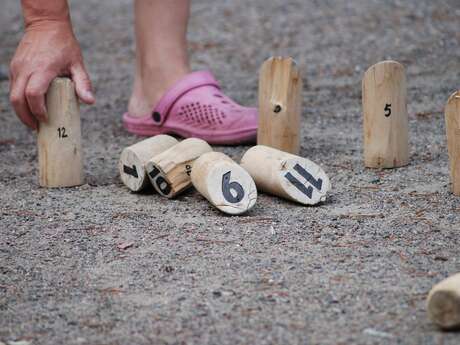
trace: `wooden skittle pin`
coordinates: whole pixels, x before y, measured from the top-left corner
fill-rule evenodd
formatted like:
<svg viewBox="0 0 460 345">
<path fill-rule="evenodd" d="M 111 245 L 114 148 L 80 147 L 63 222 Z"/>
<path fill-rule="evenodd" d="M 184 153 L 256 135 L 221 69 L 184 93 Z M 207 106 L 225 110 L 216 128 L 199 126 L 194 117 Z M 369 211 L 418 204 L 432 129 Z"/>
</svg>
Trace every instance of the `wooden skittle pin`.
<svg viewBox="0 0 460 345">
<path fill-rule="evenodd" d="M 122 182 L 132 191 L 135 192 L 141 191 L 149 185 L 149 179 L 146 172 L 145 165 L 149 159 L 150 159 L 165 151 L 178 143 L 176 138 L 166 135 L 159 135 L 149 138 L 126 148 L 122 152 L 119 162 L 119 171 Z"/>
<path fill-rule="evenodd" d="M 258 190 L 306 205 L 313 205 L 326 200 L 327 193 L 330 191 L 331 187 L 330 181 L 323 169 L 308 159 L 304 158 L 265 146 L 259 145 L 248 150 L 244 155 L 241 161 L 241 166 L 249 172 L 256 184 Z"/>
<path fill-rule="evenodd" d="M 405 69 L 400 63 L 393 61 L 383 61 L 369 68 L 365 73 L 362 84 L 363 94 L 362 100 L 363 104 L 364 126 L 364 158 L 365 166 L 371 168 L 395 168 L 404 166 L 409 163 L 408 120 L 406 95 L 407 91 Z"/>
<path fill-rule="evenodd" d="M 51 84 L 46 96 L 46 101 L 48 116 L 48 122 L 39 122 L 38 137 L 39 182 L 42 187 L 54 188 L 78 186 L 84 184 L 84 178 L 82 156 L 80 115 L 78 102 L 73 82 L 67 78 L 56 78 Z"/>
<path fill-rule="evenodd" d="M 430 293 L 427 300 L 428 315 L 432 321 L 443 329 L 448 330 L 460 328 L 460 274 L 456 274 L 434 286 Z"/>
<path fill-rule="evenodd" d="M 195 161 L 191 175 L 191 179 L 194 186 L 209 202 L 222 212 L 233 215 L 239 215 L 247 212 L 255 205 L 257 198 L 257 192 L 255 184 L 249 173 L 229 157 L 222 153 L 214 152 L 210 152 L 203 155 Z"/>
<path fill-rule="evenodd" d="M 301 106 L 302 78 L 294 60 L 288 57 L 275 57 L 267 60 L 262 66 L 260 71 L 259 88 L 259 125 L 257 139 L 258 144 L 272 147 L 289 153 L 298 154 L 300 149 L 300 136 Z"/>
<path fill-rule="evenodd" d="M 152 184 L 157 191 L 162 195 L 169 198 L 173 198 L 192 185 L 190 176 L 194 161 L 205 153 L 213 151 L 210 145 L 201 139 L 193 138 L 189 138 L 177 144 L 149 160 L 146 165 L 147 173 Z"/>
<path fill-rule="evenodd" d="M 455 195 L 460 196 L 460 91 L 456 91 L 449 99 L 445 111 L 445 116 L 447 136 L 450 165 L 450 170 L 452 185 L 452 190 Z"/>
</svg>

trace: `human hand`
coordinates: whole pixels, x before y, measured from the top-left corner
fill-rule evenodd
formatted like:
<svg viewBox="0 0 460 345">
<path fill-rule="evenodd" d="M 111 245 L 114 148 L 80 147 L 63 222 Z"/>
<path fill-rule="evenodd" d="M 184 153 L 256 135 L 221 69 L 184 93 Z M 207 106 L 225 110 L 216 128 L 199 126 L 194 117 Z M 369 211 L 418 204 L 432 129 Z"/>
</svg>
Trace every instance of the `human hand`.
<svg viewBox="0 0 460 345">
<path fill-rule="evenodd" d="M 52 80 L 58 76 L 70 76 L 75 84 L 76 92 L 81 101 L 87 104 L 93 104 L 95 99 L 92 93 L 91 81 L 85 69 L 80 47 L 73 33 L 70 21 L 44 21 L 36 22 L 32 25 L 28 26 L 12 60 L 10 67 L 10 100 L 17 115 L 25 125 L 34 129 L 38 128 L 38 120 L 47 122 L 47 113 L 45 95 Z"/>
</svg>

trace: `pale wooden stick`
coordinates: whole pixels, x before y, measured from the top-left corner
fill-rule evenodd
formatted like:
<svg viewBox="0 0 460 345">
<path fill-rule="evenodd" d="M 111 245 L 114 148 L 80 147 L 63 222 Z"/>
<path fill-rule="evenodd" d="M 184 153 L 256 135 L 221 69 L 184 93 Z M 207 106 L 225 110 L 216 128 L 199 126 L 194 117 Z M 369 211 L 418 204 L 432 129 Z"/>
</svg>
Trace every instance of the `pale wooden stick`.
<svg viewBox="0 0 460 345">
<path fill-rule="evenodd" d="M 409 163 L 408 124 L 407 104 L 406 95 L 407 91 L 405 71 L 403 65 L 394 61 L 384 61 L 369 68 L 365 74 L 362 82 L 363 94 L 364 134 L 364 156 L 365 166 L 371 168 L 393 168 L 405 166 Z"/>
<path fill-rule="evenodd" d="M 50 188 L 78 186 L 84 184 L 84 178 L 82 158 L 81 133 L 79 106 L 76 95 L 73 82 L 67 78 L 57 78 L 50 85 L 46 98 L 48 117 L 48 122 L 39 122 L 38 137 L 39 181 L 41 186 Z"/>
<path fill-rule="evenodd" d="M 209 202 L 222 212 L 233 215 L 239 215 L 247 212 L 255 205 L 257 198 L 257 192 L 255 184 L 252 178 L 244 169 L 225 154 L 216 152 L 204 153 L 194 164 L 191 175 L 191 179 L 194 186 Z"/>
<path fill-rule="evenodd" d="M 147 161 L 177 144 L 179 142 L 174 137 L 166 135 L 158 135 L 147 139 L 128 147 L 123 150 L 119 162 L 119 169 L 121 180 L 131 191 L 137 192 L 146 188 L 149 184 L 149 179 L 146 172 L 145 165 Z"/>
<path fill-rule="evenodd" d="M 428 315 L 432 321 L 443 329 L 449 330 L 451 329 L 460 328 L 460 274 L 456 274 L 434 286 L 430 292 L 427 301 Z"/>
<path fill-rule="evenodd" d="M 260 71 L 259 90 L 259 123 L 257 144 L 264 145 L 272 147 L 298 155 L 300 148 L 300 132 L 301 110 L 302 99 L 301 95 L 302 89 L 302 78 L 293 58 L 275 57 L 267 60 L 262 66 Z"/>
<path fill-rule="evenodd" d="M 146 165 L 147 173 L 152 184 L 157 191 L 162 195 L 169 198 L 173 198 L 191 186 L 191 181 L 190 176 L 193 164 L 195 160 L 205 153 L 213 151 L 210 145 L 201 139 L 191 138 L 183 141 L 149 160 Z"/>
<path fill-rule="evenodd" d="M 256 184 L 258 190 L 306 205 L 313 205 L 326 200 L 326 196 L 331 188 L 330 180 L 323 169 L 308 159 L 297 156 L 265 146 L 259 145 L 248 150 L 244 155 L 241 161 L 241 166 L 249 172 Z"/>
<path fill-rule="evenodd" d="M 449 99 L 446 107 L 445 114 L 448 148 L 450 163 L 450 170 L 452 185 L 452 190 L 455 195 L 460 196 L 460 91 L 456 91 Z"/>
</svg>

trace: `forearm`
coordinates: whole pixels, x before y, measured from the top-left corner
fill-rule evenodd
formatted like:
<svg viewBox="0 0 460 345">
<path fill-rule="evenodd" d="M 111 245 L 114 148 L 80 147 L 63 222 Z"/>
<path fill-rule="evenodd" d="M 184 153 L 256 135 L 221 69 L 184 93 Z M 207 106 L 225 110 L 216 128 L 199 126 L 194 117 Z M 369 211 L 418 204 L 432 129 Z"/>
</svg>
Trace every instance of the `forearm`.
<svg viewBox="0 0 460 345">
<path fill-rule="evenodd" d="M 42 23 L 47 22 L 57 22 L 70 23 L 70 17 L 69 8 L 67 0 L 21 0 L 25 24 L 26 28 Z"/>
</svg>

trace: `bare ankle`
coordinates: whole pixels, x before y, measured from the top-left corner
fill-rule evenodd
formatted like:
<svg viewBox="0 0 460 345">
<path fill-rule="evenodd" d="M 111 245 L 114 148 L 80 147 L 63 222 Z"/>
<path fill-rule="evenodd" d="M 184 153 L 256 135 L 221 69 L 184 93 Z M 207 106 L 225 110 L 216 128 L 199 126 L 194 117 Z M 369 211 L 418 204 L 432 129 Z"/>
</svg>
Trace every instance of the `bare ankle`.
<svg viewBox="0 0 460 345">
<path fill-rule="evenodd" d="M 169 71 L 156 69 L 144 70 L 142 76 L 136 75 L 133 88 L 133 91 L 129 100 L 128 109 L 129 114 L 133 116 L 144 116 L 150 113 L 168 89 L 190 72 L 186 66 Z"/>
</svg>

